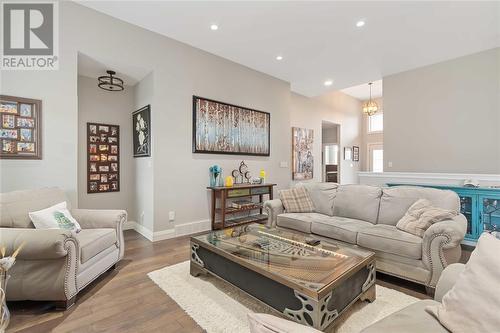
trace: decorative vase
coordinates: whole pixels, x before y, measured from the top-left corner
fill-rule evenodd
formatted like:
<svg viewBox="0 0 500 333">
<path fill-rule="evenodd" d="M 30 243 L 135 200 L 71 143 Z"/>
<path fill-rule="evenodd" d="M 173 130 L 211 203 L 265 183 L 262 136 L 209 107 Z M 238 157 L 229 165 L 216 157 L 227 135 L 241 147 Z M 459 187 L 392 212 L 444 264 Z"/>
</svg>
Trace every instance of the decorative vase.
<svg viewBox="0 0 500 333">
<path fill-rule="evenodd" d="M 215 174 L 211 172 L 210 175 L 209 184 L 210 182 L 209 186 L 211 187 L 215 187 L 216 185 L 216 178 Z"/>
<path fill-rule="evenodd" d="M 5 332 L 10 321 L 10 313 L 7 306 L 6 299 L 6 289 L 9 276 L 5 270 L 1 269 L 0 270 L 0 333 L 1 333 Z"/>
</svg>

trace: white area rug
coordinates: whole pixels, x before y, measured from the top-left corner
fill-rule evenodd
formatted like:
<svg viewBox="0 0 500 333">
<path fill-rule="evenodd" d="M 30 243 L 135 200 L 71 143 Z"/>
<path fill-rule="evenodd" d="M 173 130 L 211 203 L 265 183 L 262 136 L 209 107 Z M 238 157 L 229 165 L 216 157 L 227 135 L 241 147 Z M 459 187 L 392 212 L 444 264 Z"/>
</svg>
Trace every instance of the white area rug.
<svg viewBox="0 0 500 333">
<path fill-rule="evenodd" d="M 210 333 L 235 332 L 248 333 L 249 329 L 247 319 L 247 312 L 272 313 L 268 307 L 250 297 L 236 288 L 214 277 L 192 277 L 189 272 L 189 260 L 181 263 L 151 272 L 147 275 L 197 322 L 199 326 Z M 343 322 L 338 328 L 337 333 L 357 333 L 374 322 L 418 300 L 401 292 L 376 285 L 377 299 L 372 303 L 357 301 L 348 311 L 347 315 L 343 317 Z"/>
</svg>

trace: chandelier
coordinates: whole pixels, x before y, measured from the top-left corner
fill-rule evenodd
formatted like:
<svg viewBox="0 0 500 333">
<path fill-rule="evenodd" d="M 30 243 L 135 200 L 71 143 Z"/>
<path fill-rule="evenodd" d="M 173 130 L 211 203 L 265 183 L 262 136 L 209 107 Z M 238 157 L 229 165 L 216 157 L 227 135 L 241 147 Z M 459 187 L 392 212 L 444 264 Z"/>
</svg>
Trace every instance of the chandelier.
<svg viewBox="0 0 500 333">
<path fill-rule="evenodd" d="M 371 116 L 378 112 L 378 104 L 374 101 L 372 99 L 372 92 L 371 87 L 373 83 L 371 82 L 369 83 L 368 83 L 370 90 L 370 95 L 369 100 L 364 103 L 362 109 L 364 114 L 368 115 L 366 116 Z"/>
<path fill-rule="evenodd" d="M 100 76 L 98 79 L 98 87 L 105 90 L 110 91 L 120 91 L 124 90 L 123 81 L 123 80 L 119 78 L 114 76 L 117 73 L 111 70 L 107 70 L 106 73 L 109 75 L 105 76 Z"/>
</svg>

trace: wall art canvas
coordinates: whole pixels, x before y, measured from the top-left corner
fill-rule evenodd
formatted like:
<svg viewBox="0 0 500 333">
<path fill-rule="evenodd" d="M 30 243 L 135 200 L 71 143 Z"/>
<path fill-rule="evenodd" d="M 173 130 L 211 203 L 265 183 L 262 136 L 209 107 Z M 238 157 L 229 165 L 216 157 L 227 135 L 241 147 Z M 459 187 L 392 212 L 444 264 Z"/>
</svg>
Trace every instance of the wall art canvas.
<svg viewBox="0 0 500 333">
<path fill-rule="evenodd" d="M 41 115 L 42 101 L 38 100 L 19 97 L 0 95 L 0 159 L 42 159 L 41 144 Z"/>
<path fill-rule="evenodd" d="M 305 180 L 313 178 L 314 161 L 313 154 L 314 131 L 311 129 L 292 127 L 292 156 L 293 162 L 292 176 L 293 180 Z"/>
<path fill-rule="evenodd" d="M 116 192 L 120 190 L 119 142 L 119 126 L 107 124 L 87 123 L 87 193 Z"/>
<path fill-rule="evenodd" d="M 133 129 L 133 157 L 146 157 L 151 156 L 151 133 L 150 110 L 150 105 L 148 105 L 132 113 Z"/>
<path fill-rule="evenodd" d="M 193 96 L 193 153 L 206 153 L 263 156 L 270 156 L 270 113 L 251 109 L 239 106 L 195 96 Z"/>
</svg>

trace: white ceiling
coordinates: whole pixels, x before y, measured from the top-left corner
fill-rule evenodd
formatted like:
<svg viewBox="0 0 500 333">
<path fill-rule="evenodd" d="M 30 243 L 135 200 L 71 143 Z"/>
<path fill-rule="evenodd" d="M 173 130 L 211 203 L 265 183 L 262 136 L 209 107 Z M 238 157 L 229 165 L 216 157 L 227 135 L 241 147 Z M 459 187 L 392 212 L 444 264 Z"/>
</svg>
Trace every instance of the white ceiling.
<svg viewBox="0 0 500 333">
<path fill-rule="evenodd" d="M 309 96 L 318 95 L 329 90 L 336 90 L 378 80 L 387 75 L 500 46 L 500 2 L 458 1 L 348 1 L 340 2 L 318 1 L 218 1 L 86 1 L 79 3 L 110 15 L 183 42 L 289 82 L 293 91 Z M 354 23 L 363 18 L 367 22 L 363 28 L 357 28 Z M 210 31 L 209 26 L 214 23 L 219 25 L 218 31 Z M 322 83 L 328 79 L 333 79 L 333 85 L 326 87 Z M 284 59 L 280 61 L 275 60 L 276 55 L 282 55 Z"/>
<path fill-rule="evenodd" d="M 368 83 L 363 83 L 363 84 L 347 88 L 341 90 L 342 92 L 360 100 L 364 101 L 369 99 L 370 95 L 370 89 Z M 372 98 L 378 98 L 383 96 L 382 80 L 372 81 Z"/>
<path fill-rule="evenodd" d="M 97 77 L 105 75 L 107 70 L 112 70 L 116 72 L 116 76 L 124 80 L 124 85 L 133 86 L 145 77 L 150 71 L 150 70 L 144 68 L 123 63 L 116 59 L 105 59 L 92 57 L 82 53 L 78 53 L 78 75 L 80 75 L 95 79 L 97 85 Z"/>
</svg>

